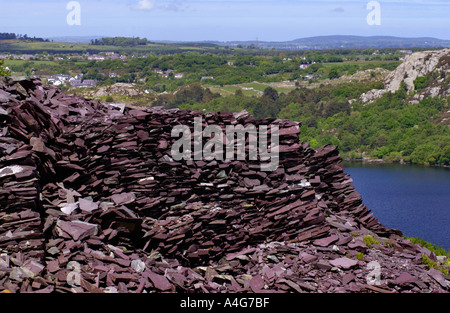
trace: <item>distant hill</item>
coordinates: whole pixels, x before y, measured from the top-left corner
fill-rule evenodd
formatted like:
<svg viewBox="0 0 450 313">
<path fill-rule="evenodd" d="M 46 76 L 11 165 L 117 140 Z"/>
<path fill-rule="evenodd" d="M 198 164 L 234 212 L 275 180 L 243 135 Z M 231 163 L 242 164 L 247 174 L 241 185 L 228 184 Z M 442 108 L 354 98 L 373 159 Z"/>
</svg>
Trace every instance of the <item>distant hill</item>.
<svg viewBox="0 0 450 313">
<path fill-rule="evenodd" d="M 339 49 L 343 48 L 354 49 L 367 49 L 372 48 L 376 49 L 391 48 L 413 48 L 450 47 L 450 40 L 444 40 L 426 37 L 420 38 L 405 38 L 389 36 L 372 36 L 368 37 L 358 36 L 353 36 L 336 35 L 332 36 L 321 36 L 295 39 L 291 41 L 278 42 L 258 41 L 240 41 L 218 42 L 212 42 L 221 45 L 235 46 L 239 45 L 246 46 L 253 45 L 265 49 L 298 50 L 308 50 L 315 49 L 319 50 L 328 49 Z"/>
</svg>

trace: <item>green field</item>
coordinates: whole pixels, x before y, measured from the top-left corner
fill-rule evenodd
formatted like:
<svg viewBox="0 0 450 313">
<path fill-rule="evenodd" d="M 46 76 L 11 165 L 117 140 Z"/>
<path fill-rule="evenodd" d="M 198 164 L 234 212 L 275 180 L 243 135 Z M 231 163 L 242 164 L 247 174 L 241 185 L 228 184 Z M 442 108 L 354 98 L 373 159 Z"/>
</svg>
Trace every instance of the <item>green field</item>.
<svg viewBox="0 0 450 313">
<path fill-rule="evenodd" d="M 42 53 L 61 54 L 76 53 L 80 54 L 88 52 L 92 54 L 113 51 L 117 53 L 133 54 L 139 54 L 156 53 L 154 54 L 179 53 L 189 51 L 197 52 L 198 51 L 207 51 L 212 53 L 220 51 L 230 51 L 232 50 L 225 47 L 212 47 L 208 45 L 173 44 L 159 43 L 150 43 L 146 45 L 141 45 L 130 47 L 99 45 L 91 45 L 88 43 L 71 43 L 49 42 L 24 42 L 13 40 L 4 40 L 0 42 L 0 52 L 23 53 Z M 239 49 L 237 48 L 232 51 L 244 51 L 247 49 Z"/>
<path fill-rule="evenodd" d="M 291 87 L 279 87 L 274 83 L 269 83 L 251 82 L 253 83 L 248 83 L 233 85 L 226 85 L 222 87 L 220 86 L 208 84 L 202 85 L 206 88 L 210 88 L 212 92 L 220 93 L 223 96 L 234 95 L 239 88 L 244 96 L 262 96 L 264 91 L 268 87 L 272 87 L 280 93 L 287 93 L 291 91 L 297 87 L 293 83 Z"/>
</svg>

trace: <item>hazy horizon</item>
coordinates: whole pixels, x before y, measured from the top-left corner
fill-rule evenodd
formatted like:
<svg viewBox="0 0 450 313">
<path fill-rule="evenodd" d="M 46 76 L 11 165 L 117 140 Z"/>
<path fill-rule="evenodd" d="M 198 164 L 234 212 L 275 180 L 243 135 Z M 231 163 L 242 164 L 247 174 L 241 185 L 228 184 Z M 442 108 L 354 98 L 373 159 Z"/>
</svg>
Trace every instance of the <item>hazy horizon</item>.
<svg viewBox="0 0 450 313">
<path fill-rule="evenodd" d="M 363 36 L 348 34 L 344 35 L 336 34 L 331 34 L 327 35 L 313 36 L 293 38 L 288 40 L 283 41 L 273 40 L 266 40 L 268 41 L 258 39 L 259 42 L 275 42 L 273 43 L 281 42 L 279 43 L 293 41 L 301 39 L 315 38 L 326 37 L 340 37 L 338 36 L 347 37 L 359 37 L 363 38 L 382 37 L 388 37 L 404 39 L 416 39 L 427 38 L 441 40 L 446 41 L 450 39 L 445 39 L 434 37 L 428 37 L 430 36 L 422 37 L 404 37 L 385 35 Z M 147 38 L 148 40 L 156 42 L 195 42 L 219 42 L 223 43 L 230 42 L 254 42 L 256 39 L 240 40 L 216 40 L 212 39 L 206 40 L 175 40 Z M 40 36 L 45 39 L 66 38 L 87 38 L 91 39 L 113 37 L 117 35 L 109 36 L 102 35 L 70 36 L 61 36 L 54 36 L 52 37 Z M 130 36 L 130 38 L 134 36 Z"/>
<path fill-rule="evenodd" d="M 70 1 L 60 0 L 16 0 L 12 2 L 3 1 L 0 23 L 0 32 L 11 32 L 40 37 L 85 36 L 107 36 L 144 37 L 150 40 L 185 41 L 251 41 L 257 39 L 261 41 L 288 41 L 300 38 L 331 35 L 380 36 L 391 36 L 407 38 L 428 37 L 450 40 L 450 18 L 450 2 L 443 0 L 414 0 L 410 1 L 398 0 L 389 0 L 379 1 L 381 17 L 379 25 L 369 25 L 367 18 L 371 11 L 367 6 L 372 1 L 362 0 L 343 0 L 339 1 L 327 0 L 308 1 L 296 0 L 117 0 L 79 0 L 80 10 L 80 25 L 68 25 L 67 16 L 72 11 L 66 7 Z"/>
</svg>

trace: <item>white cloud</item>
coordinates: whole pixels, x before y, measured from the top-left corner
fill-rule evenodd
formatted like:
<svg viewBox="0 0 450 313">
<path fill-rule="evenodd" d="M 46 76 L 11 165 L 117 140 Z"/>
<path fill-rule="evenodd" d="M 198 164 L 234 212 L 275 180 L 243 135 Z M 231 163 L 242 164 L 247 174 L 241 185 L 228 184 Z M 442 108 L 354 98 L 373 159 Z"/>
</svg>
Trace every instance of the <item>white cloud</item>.
<svg viewBox="0 0 450 313">
<path fill-rule="evenodd" d="M 147 11 L 151 11 L 155 6 L 155 1 L 153 0 L 140 0 L 132 6 L 133 11 L 134 10 Z"/>
</svg>

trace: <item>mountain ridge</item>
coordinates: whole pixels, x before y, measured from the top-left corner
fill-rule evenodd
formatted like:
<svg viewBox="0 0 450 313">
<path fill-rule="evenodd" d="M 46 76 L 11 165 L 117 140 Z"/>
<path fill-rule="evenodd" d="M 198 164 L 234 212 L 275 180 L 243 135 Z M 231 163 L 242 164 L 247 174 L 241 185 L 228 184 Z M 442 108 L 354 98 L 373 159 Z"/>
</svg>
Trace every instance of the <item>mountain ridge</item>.
<svg viewBox="0 0 450 313">
<path fill-rule="evenodd" d="M 329 35 L 325 36 L 318 36 L 299 38 L 288 41 L 260 41 L 256 40 L 250 41 L 229 41 L 222 43 L 215 41 L 210 42 L 222 45 L 254 45 L 258 47 L 267 49 L 274 48 L 290 50 L 298 50 L 315 49 L 320 50 L 324 49 L 353 48 L 358 48 L 362 49 L 371 48 L 399 48 L 438 47 L 450 47 L 450 40 L 441 39 L 430 37 L 415 37 L 377 36 L 336 35 Z"/>
</svg>

